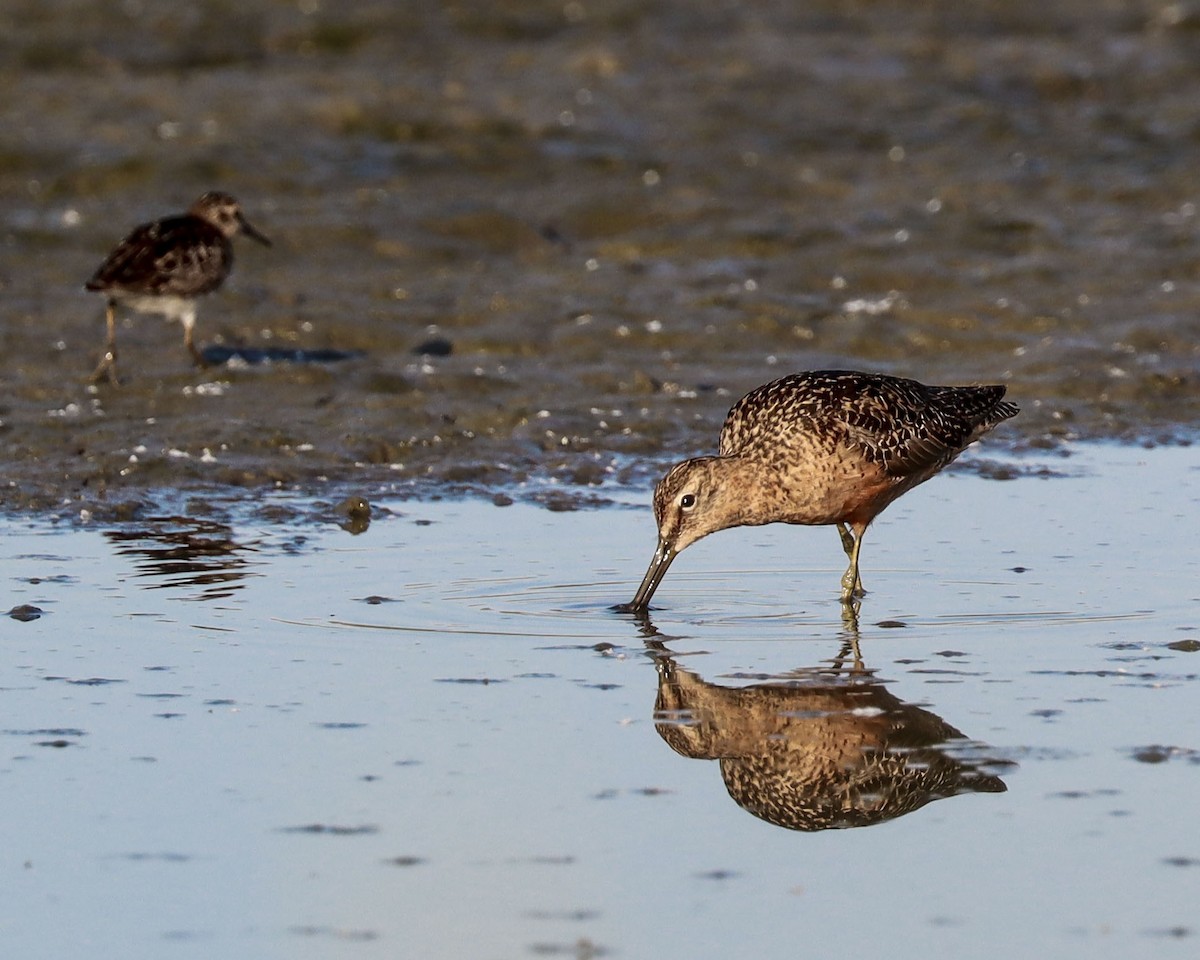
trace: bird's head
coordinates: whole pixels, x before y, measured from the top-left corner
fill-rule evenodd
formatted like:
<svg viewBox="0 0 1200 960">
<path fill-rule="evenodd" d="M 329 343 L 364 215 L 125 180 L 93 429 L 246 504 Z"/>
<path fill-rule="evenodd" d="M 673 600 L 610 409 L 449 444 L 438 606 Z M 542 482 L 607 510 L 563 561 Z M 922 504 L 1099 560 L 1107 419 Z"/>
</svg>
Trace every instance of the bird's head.
<svg viewBox="0 0 1200 960">
<path fill-rule="evenodd" d="M 678 553 L 702 537 L 735 524 L 741 508 L 727 481 L 727 461 L 717 457 L 701 457 L 680 462 L 673 467 L 656 486 L 653 499 L 653 507 L 660 539 L 671 544 L 673 551 Z"/>
<path fill-rule="evenodd" d="M 646 575 L 628 609 L 634 612 L 645 612 L 650 600 L 675 556 L 688 546 L 706 535 L 737 524 L 742 513 L 742 499 L 737 494 L 736 485 L 729 482 L 731 464 L 728 459 L 716 457 L 702 457 L 684 461 L 675 465 L 656 486 L 653 499 L 653 507 L 658 530 L 658 544 Z"/>
<path fill-rule="evenodd" d="M 227 238 L 231 238 L 241 233 L 268 247 L 272 245 L 270 240 L 253 226 L 245 217 L 237 200 L 229 194 L 219 191 L 211 191 L 200 197 L 189 209 L 189 213 L 203 219 L 214 226 Z"/>
</svg>

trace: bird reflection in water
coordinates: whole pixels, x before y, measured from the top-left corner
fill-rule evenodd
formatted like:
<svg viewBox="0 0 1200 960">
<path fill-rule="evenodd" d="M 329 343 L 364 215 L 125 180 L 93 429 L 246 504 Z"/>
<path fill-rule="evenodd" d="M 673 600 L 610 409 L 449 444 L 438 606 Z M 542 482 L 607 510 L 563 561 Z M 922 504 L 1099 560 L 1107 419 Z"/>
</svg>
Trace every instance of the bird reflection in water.
<svg viewBox="0 0 1200 960">
<path fill-rule="evenodd" d="M 856 637 L 846 641 L 838 657 L 824 665 L 799 669 L 750 687 L 728 687 L 709 682 L 678 664 L 660 640 L 646 641 L 656 659 L 659 678 L 655 714 L 657 732 L 678 753 L 689 758 L 718 760 L 727 790 L 736 803 L 754 815 L 775 825 L 803 831 L 869 826 L 906 815 L 935 800 L 970 792 L 1000 793 L 1007 787 L 992 770 L 1012 766 L 1011 761 L 981 756 L 984 748 L 931 712 L 901 701 L 861 661 Z"/>
<path fill-rule="evenodd" d="M 214 600 L 226 598 L 244 586 L 243 580 L 256 575 L 251 569 L 254 564 L 244 556 L 254 550 L 253 546 L 235 542 L 232 527 L 216 521 L 184 517 L 157 517 L 143 520 L 129 527 L 105 532 L 105 536 L 117 546 L 116 554 L 133 558 L 138 577 L 154 578 L 161 582 L 145 584 L 148 589 L 176 589 L 184 587 L 199 587 L 201 592 L 187 599 Z"/>
</svg>

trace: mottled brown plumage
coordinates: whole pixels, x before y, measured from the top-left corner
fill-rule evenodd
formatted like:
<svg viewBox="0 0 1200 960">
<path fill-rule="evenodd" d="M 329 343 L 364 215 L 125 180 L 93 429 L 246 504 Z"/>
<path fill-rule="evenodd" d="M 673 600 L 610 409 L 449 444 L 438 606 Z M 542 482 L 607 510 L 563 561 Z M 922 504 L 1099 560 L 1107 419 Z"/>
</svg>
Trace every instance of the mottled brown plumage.
<svg viewBox="0 0 1200 960">
<path fill-rule="evenodd" d="M 168 217 L 139 226 L 120 243 L 86 284 L 86 290 L 103 293 L 107 297 L 105 354 L 91 378 L 95 382 L 105 377 L 116 383 L 115 309 L 120 303 L 140 312 L 160 313 L 183 324 L 185 346 L 197 365 L 205 365 L 193 339 L 197 298 L 218 289 L 233 266 L 232 238 L 241 232 L 269 247 L 271 242 L 245 219 L 237 201 L 226 193 L 210 192 L 199 198 L 185 214 Z"/>
<path fill-rule="evenodd" d="M 849 371 L 817 371 L 794 374 L 754 389 L 731 408 L 721 432 L 718 455 L 687 460 L 675 465 L 657 485 L 653 501 L 660 541 L 646 575 L 628 609 L 643 613 L 675 556 L 698 539 L 724 528 L 779 522 L 810 525 L 836 524 L 850 565 L 842 581 L 842 601 L 848 603 L 864 593 L 858 571 L 859 550 L 866 527 L 892 501 L 940 471 L 980 436 L 1019 411 L 1016 405 L 1003 401 L 1005 386 L 928 386 L 913 380 Z"/>
</svg>

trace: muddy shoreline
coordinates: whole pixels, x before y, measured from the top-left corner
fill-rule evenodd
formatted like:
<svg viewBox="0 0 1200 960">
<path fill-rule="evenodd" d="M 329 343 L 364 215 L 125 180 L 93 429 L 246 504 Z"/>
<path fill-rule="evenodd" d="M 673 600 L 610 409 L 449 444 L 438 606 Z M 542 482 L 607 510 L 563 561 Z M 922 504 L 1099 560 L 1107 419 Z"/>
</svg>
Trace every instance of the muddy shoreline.
<svg viewBox="0 0 1200 960">
<path fill-rule="evenodd" d="M 84 3 L 10 6 L 0 76 L 11 93 L 0 114 L 0 187 L 10 199 L 1 213 L 0 435 L 6 467 L 0 510 L 50 512 L 285 488 L 334 500 L 350 495 L 522 494 L 530 483 L 558 503 L 589 499 L 608 484 L 648 486 L 668 461 L 711 449 L 725 411 L 745 391 L 790 371 L 831 367 L 873 370 L 935 382 L 1005 382 L 1024 412 L 987 441 L 1000 452 L 1056 451 L 1073 442 L 1191 443 L 1200 419 L 1200 253 L 1194 171 L 1199 165 L 1200 33 L 1182 8 L 1143 3 L 1098 11 L 1093 4 L 988 3 L 909 10 L 835 2 L 699 12 L 688 3 L 526 3 L 341 11 L 268 2 L 243 3 L 236 15 L 214 0 L 157 19 L 114 12 L 122 29 Z M 344 362 L 190 369 L 176 329 L 146 317 L 120 329 L 124 387 L 88 387 L 103 338 L 103 304 L 80 288 L 102 257 L 134 224 L 181 209 L 211 187 L 231 191 L 276 247 L 241 246 L 231 282 L 201 305 L 197 339 L 210 350 L 272 349 L 357 352 Z"/>
</svg>

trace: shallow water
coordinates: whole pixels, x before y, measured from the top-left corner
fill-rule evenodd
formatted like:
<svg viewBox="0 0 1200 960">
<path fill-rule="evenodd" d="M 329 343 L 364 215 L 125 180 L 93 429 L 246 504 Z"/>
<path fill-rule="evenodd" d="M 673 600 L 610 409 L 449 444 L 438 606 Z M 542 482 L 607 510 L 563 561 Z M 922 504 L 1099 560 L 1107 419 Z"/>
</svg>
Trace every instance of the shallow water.
<svg viewBox="0 0 1200 960">
<path fill-rule="evenodd" d="M 784 372 L 825 367 L 868 368 L 936 382 L 1005 381 L 1025 411 L 994 442 L 1044 448 L 1077 438 L 1194 438 L 1200 342 L 1195 171 L 1200 165 L 1194 106 L 1200 98 L 1200 32 L 1187 4 L 1016 1 L 887 5 L 845 2 L 724 4 L 630 0 L 367 4 L 202 0 L 177 8 L 18 0 L 0 5 L 0 191 L 0 305 L 0 424 L 10 475 L 0 505 L 39 508 L 152 500 L 160 488 L 358 485 L 380 492 L 553 480 L 579 490 L 617 477 L 641 483 L 673 457 L 711 448 L 724 411 L 742 393 Z M 362 354 L 344 363 L 189 369 L 178 330 L 149 317 L 120 329 L 123 389 L 87 389 L 103 336 L 102 306 L 81 284 L 133 224 L 178 210 L 214 186 L 233 192 L 275 248 L 241 245 L 231 283 L 200 308 L 199 342 L 215 351 L 338 350 Z"/>
<path fill-rule="evenodd" d="M 880 518 L 864 548 L 865 599 L 857 633 L 842 618 L 836 596 L 844 558 L 832 530 L 771 527 L 722 533 L 687 550 L 661 586 L 649 626 L 608 608 L 632 595 L 654 543 L 644 493 L 622 508 L 561 512 L 464 500 L 376 504 L 375 519 L 357 536 L 330 522 L 168 520 L 84 525 L 8 519 L 1 541 L 9 602 L 46 611 L 38 619 L 6 621 L 1 686 L 6 877 L 0 935 L 14 957 L 301 956 L 794 956 L 797 942 L 817 956 L 859 956 L 886 947 L 897 958 L 1190 956 L 1196 943 L 1200 856 L 1195 828 L 1200 740 L 1195 704 L 1200 648 L 1200 565 L 1193 546 L 1200 468 L 1194 449 L 1083 448 L 1033 464 L 1056 476 L 1000 483 L 961 471 L 920 487 Z M 814 816 L 785 828 L 742 808 L 812 809 L 823 794 L 805 759 L 831 733 L 910 762 L 895 793 L 881 781 L 858 798 L 865 826 L 834 830 Z M 939 798 L 902 809 L 922 771 L 949 771 Z M 862 669 L 830 663 L 857 639 Z"/>
</svg>

